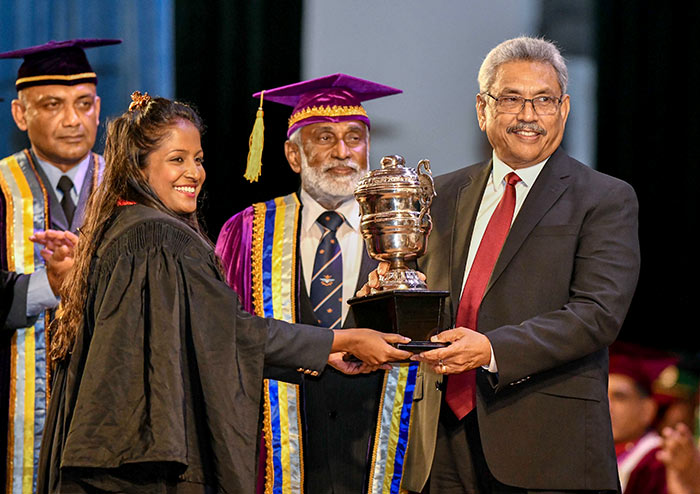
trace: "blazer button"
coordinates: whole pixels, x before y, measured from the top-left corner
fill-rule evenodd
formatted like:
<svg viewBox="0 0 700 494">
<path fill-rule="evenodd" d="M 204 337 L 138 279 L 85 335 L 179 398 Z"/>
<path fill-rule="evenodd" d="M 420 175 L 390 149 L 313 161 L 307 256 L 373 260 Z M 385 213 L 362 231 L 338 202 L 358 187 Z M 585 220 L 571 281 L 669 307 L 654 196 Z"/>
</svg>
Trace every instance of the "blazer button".
<svg viewBox="0 0 700 494">
<path fill-rule="evenodd" d="M 333 410 L 328 413 L 329 418 L 334 419 L 337 417 L 337 411 Z"/>
</svg>

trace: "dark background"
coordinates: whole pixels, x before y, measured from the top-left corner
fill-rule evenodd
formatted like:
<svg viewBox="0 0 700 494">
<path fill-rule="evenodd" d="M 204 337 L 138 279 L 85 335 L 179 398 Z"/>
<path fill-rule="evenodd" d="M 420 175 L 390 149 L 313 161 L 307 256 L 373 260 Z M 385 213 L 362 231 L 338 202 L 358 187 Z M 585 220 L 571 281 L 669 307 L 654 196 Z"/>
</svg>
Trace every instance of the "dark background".
<svg viewBox="0 0 700 494">
<path fill-rule="evenodd" d="M 577 37 L 587 46 L 570 46 L 570 50 L 594 50 L 598 63 L 598 169 L 633 184 L 640 200 L 640 239 L 642 250 L 642 273 L 633 304 L 619 339 L 673 350 L 698 351 L 695 282 L 698 271 L 694 256 L 699 211 L 695 192 L 699 155 L 700 126 L 695 94 L 700 68 L 696 54 L 700 46 L 700 4 L 688 3 L 682 8 L 640 2 L 600 1 L 587 11 L 595 34 Z M 206 5 L 180 0 L 176 1 L 176 85 L 178 98 L 195 101 L 209 126 L 204 142 L 209 166 L 205 218 L 212 239 L 229 216 L 255 202 L 285 194 L 298 187 L 298 177 L 289 170 L 282 151 L 289 109 L 276 105 L 265 105 L 265 144 L 261 182 L 250 185 L 241 177 L 257 103 L 250 95 L 259 90 L 300 80 L 301 3 L 297 2 L 244 2 L 210 1 Z M 542 33 L 558 40 L 559 32 L 583 25 L 581 17 L 566 23 L 542 23 Z M 544 19 L 554 19 L 561 2 L 546 2 Z"/>
</svg>

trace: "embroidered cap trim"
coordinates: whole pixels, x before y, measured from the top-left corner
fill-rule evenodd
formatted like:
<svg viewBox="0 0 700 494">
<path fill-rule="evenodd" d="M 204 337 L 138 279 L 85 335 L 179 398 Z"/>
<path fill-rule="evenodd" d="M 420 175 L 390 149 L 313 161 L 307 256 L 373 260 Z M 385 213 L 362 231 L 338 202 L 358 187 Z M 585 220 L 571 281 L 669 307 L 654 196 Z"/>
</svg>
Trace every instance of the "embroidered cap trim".
<svg viewBox="0 0 700 494">
<path fill-rule="evenodd" d="M 352 116 L 359 115 L 367 117 L 367 114 L 363 107 L 359 105 L 353 106 L 343 106 L 333 105 L 335 106 L 307 107 L 295 113 L 289 118 L 288 127 L 291 127 L 298 122 L 307 118 L 318 116 L 334 117 L 343 116 Z"/>
</svg>

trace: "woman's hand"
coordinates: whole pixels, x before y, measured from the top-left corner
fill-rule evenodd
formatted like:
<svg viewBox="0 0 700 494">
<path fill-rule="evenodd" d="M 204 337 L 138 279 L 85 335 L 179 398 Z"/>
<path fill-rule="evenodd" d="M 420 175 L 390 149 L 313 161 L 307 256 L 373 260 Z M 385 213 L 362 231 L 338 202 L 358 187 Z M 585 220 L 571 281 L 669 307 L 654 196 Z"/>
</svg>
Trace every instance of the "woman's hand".
<svg viewBox="0 0 700 494">
<path fill-rule="evenodd" d="M 331 352 L 344 352 L 349 353 L 371 366 L 379 366 L 388 362 L 405 360 L 410 358 L 413 353 L 396 349 L 392 344 L 410 342 L 409 338 L 393 333 L 384 333 L 364 328 L 353 328 L 351 329 L 334 330 L 334 338 Z"/>
<path fill-rule="evenodd" d="M 380 369 L 387 370 L 391 370 L 391 364 L 375 365 L 371 365 L 364 362 L 346 358 L 349 354 L 341 352 L 330 353 L 328 360 L 328 364 L 344 374 L 351 375 L 367 373 L 370 373 Z"/>
</svg>

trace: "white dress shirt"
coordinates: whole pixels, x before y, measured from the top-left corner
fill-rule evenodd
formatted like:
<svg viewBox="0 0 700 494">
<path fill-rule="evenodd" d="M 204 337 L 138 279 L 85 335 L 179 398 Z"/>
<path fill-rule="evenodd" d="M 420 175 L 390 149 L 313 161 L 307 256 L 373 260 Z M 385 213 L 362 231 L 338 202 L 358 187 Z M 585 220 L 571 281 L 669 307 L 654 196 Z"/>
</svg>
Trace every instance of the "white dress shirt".
<svg viewBox="0 0 700 494">
<path fill-rule="evenodd" d="M 343 298 L 342 311 L 342 317 L 344 322 L 349 308 L 346 301 L 354 296 L 360 270 L 364 245 L 360 231 L 360 212 L 358 203 L 354 199 L 350 199 L 339 206 L 335 211 L 341 215 L 345 220 L 337 230 L 336 235 L 340 245 L 343 264 L 343 279 L 342 294 Z M 313 275 L 313 268 L 317 249 L 323 233 L 323 228 L 315 221 L 326 210 L 302 188 L 300 199 L 303 206 L 301 214 L 300 249 L 302 268 L 307 291 L 310 295 L 310 281 Z"/>
<path fill-rule="evenodd" d="M 462 293 L 475 257 L 489 221 L 504 193 L 506 184 L 505 178 L 507 174 L 515 171 L 521 180 L 515 185 L 516 197 L 514 212 L 511 224 L 517 216 L 528 194 L 544 166 L 548 158 L 538 164 L 525 168 L 514 170 L 498 158 L 494 151 L 493 156 L 493 166 L 484 191 L 471 238 L 468 255 L 462 282 Z M 491 349 L 491 361 L 489 365 L 483 367 L 491 372 L 497 372 L 497 366 L 493 349 Z"/>
</svg>

